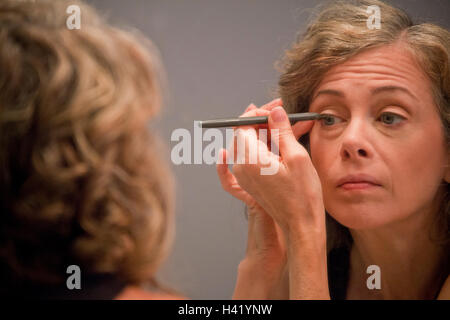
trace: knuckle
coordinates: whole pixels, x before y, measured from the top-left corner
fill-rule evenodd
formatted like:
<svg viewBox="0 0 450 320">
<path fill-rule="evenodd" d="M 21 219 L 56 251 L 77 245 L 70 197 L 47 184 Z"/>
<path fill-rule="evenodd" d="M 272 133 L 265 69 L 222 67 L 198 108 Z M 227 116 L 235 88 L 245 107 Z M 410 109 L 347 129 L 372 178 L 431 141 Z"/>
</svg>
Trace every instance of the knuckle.
<svg viewBox="0 0 450 320">
<path fill-rule="evenodd" d="M 220 184 L 222 185 L 223 190 L 229 193 L 230 193 L 231 189 L 230 189 L 229 185 L 228 185 L 225 183 Z"/>
<path fill-rule="evenodd" d="M 289 128 L 277 128 L 275 129 L 271 129 L 271 135 L 272 139 L 276 139 L 278 140 L 285 139 L 291 135 L 292 135 L 292 130 Z"/>
<path fill-rule="evenodd" d="M 280 137 L 285 138 L 290 136 L 294 133 L 292 133 L 292 129 L 290 128 L 280 128 L 279 131 L 279 135 Z"/>
<path fill-rule="evenodd" d="M 270 114 L 270 111 L 268 110 L 263 109 L 259 108 L 261 109 L 256 109 L 256 115 L 259 116 L 266 116 Z"/>
<path fill-rule="evenodd" d="M 296 165 L 303 163 L 307 160 L 309 156 L 308 154 L 304 152 L 298 151 L 288 156 L 285 161 L 289 165 L 287 166 Z"/>
<path fill-rule="evenodd" d="M 249 177 L 249 179 L 254 179 L 254 177 L 259 171 L 259 166 L 256 164 L 250 164 L 246 162 L 247 163 L 233 165 L 232 169 L 232 173 L 233 173 L 237 180 L 241 180 L 247 177 Z"/>
<path fill-rule="evenodd" d="M 243 165 L 239 164 L 234 164 L 232 168 L 232 172 L 235 176 L 237 178 L 242 176 L 244 170 Z"/>
<path fill-rule="evenodd" d="M 232 195 L 234 195 L 233 188 L 232 189 L 231 185 L 226 185 L 222 187 L 224 188 L 223 189 L 227 192 Z"/>
</svg>

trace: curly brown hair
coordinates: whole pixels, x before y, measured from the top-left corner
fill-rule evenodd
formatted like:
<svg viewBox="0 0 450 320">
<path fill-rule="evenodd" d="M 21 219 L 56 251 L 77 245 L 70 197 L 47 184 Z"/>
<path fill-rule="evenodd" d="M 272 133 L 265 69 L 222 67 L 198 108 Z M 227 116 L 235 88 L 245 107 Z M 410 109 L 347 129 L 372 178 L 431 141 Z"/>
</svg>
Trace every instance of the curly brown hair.
<svg viewBox="0 0 450 320">
<path fill-rule="evenodd" d="M 44 284 L 59 283 L 65 279 L 67 265 L 76 264 L 87 273 L 112 273 L 131 284 L 155 281 L 155 271 L 165 257 L 171 243 L 174 230 L 172 208 L 173 187 L 171 172 L 158 155 L 165 150 L 149 126 L 149 120 L 155 116 L 162 101 L 161 84 L 163 79 L 157 52 L 150 42 L 135 32 L 121 30 L 108 25 L 92 8 L 78 1 L 0 1 L 0 269 L 4 278 L 1 286 L 5 288 L 29 282 Z M 66 27 L 67 7 L 74 4 L 81 8 L 81 29 L 70 30 Z"/>
<path fill-rule="evenodd" d="M 282 71 L 279 83 L 279 93 L 288 112 L 307 112 L 313 94 L 326 72 L 333 67 L 344 62 L 365 50 L 395 43 L 400 40 L 412 54 L 429 78 L 433 92 L 436 107 L 439 113 L 446 138 L 447 148 L 450 152 L 450 34 L 448 30 L 433 24 L 426 23 L 414 24 L 411 18 L 402 10 L 377 0 L 348 0 L 346 1 L 331 1 L 321 8 L 306 30 L 286 53 L 284 59 L 278 64 Z M 439 244 L 450 246 L 450 184 L 443 181 L 440 190 L 440 208 L 432 237 Z M 341 225 L 327 213 L 328 249 L 350 245 L 352 240 L 347 228 Z M 381 29 L 371 29 L 367 28 L 367 21 L 370 15 L 366 9 L 372 5 L 377 5 L 381 12 Z M 305 134 L 300 141 L 309 152 L 309 135 Z"/>
</svg>

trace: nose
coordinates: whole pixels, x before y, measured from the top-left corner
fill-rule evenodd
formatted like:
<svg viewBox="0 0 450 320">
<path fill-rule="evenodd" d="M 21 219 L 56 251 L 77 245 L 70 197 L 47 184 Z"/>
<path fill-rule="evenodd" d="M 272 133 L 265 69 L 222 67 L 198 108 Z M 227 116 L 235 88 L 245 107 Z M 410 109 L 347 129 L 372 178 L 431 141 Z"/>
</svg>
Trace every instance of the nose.
<svg viewBox="0 0 450 320">
<path fill-rule="evenodd" d="M 368 125 L 363 123 L 363 120 L 355 119 L 350 121 L 350 123 L 345 129 L 342 135 L 340 155 L 343 160 L 353 160 L 357 161 L 369 158 L 372 156 L 372 152 L 369 140 L 368 139 Z"/>
</svg>

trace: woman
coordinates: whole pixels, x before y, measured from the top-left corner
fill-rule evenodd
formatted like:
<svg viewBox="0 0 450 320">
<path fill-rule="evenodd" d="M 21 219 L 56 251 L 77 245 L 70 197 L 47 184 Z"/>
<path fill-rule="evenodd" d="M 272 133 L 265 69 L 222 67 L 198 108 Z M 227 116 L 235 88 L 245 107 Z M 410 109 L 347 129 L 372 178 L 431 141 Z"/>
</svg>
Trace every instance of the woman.
<svg viewBox="0 0 450 320">
<path fill-rule="evenodd" d="M 167 254 L 173 233 L 171 174 L 156 154 L 161 147 L 147 125 L 156 114 L 161 104 L 159 60 L 151 46 L 143 37 L 108 26 L 90 7 L 75 1 L 2 1 L 0 5 L 0 147 L 0 253 L 1 295 L 20 298 L 145 299 L 176 299 L 155 280 L 155 272 Z M 69 29 L 66 24 L 71 15 L 66 10 L 75 4 L 80 10 L 80 29 Z M 75 278 L 76 266 L 80 275 L 78 290 Z"/>
<path fill-rule="evenodd" d="M 275 100 L 260 108 L 250 105 L 243 116 L 268 115 L 273 139 L 277 142 L 281 156 L 275 156 L 266 145 L 260 145 L 262 155 L 280 166 L 276 175 L 259 175 L 261 164 L 234 164 L 231 174 L 226 164 L 217 164 L 218 173 L 224 189 L 247 204 L 249 212 L 249 236 L 247 253 L 240 265 L 234 298 L 354 299 L 450 299 L 449 261 L 450 231 L 449 187 L 450 177 L 450 63 L 450 35 L 448 31 L 432 24 L 414 24 L 404 12 L 379 1 L 345 1 L 333 3 L 323 9 L 304 35 L 287 53 L 279 83 L 281 100 Z M 298 123 L 291 127 L 281 104 L 289 112 L 315 112 L 328 115 L 325 119 Z M 371 17 L 366 8 L 376 4 L 381 10 L 381 29 L 369 29 L 366 22 Z M 250 148 L 258 143 L 256 127 L 247 127 L 237 134 L 248 141 Z M 379 284 L 373 289 L 371 274 L 377 267 Z M 228 151 L 222 151 L 221 156 L 226 161 Z"/>
</svg>

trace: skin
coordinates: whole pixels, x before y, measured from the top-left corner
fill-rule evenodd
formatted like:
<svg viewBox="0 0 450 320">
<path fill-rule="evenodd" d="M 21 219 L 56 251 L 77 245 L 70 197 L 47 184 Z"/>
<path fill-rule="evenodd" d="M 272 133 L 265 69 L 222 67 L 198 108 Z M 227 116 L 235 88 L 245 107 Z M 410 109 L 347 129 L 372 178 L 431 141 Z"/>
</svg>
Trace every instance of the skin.
<svg viewBox="0 0 450 320">
<path fill-rule="evenodd" d="M 269 272 L 280 282 L 289 278 L 289 297 L 296 299 L 329 299 L 326 268 L 324 208 L 342 224 L 350 229 L 354 242 L 351 253 L 348 299 L 434 298 L 445 280 L 439 274 L 445 253 L 427 238 L 435 214 L 442 180 L 450 181 L 449 157 L 439 116 L 430 92 L 430 82 L 401 42 L 361 53 L 345 63 L 330 69 L 314 93 L 310 111 L 333 115 L 333 119 L 297 123 L 292 129 L 287 121 L 274 121 L 284 111 L 274 102 L 263 107 L 247 109 L 243 116 L 269 115 L 269 129 L 279 129 L 279 141 L 280 157 L 273 157 L 271 161 L 280 161 L 280 170 L 274 176 L 260 176 L 259 171 L 260 164 L 233 165 L 233 173 L 225 170 L 226 165 L 218 165 L 218 173 L 225 190 L 245 202 L 256 217 L 261 216 L 266 218 L 249 220 L 249 243 L 257 241 L 240 265 L 235 295 L 253 298 L 264 285 L 263 279 L 255 290 L 257 281 L 249 281 L 250 277 L 264 279 Z M 366 189 L 349 191 L 337 187 L 337 180 L 350 173 L 366 173 L 378 179 L 380 185 Z M 381 266 L 381 290 L 368 290 L 366 286 L 366 267 L 373 264 Z M 310 131 L 311 158 L 295 139 Z M 265 257 L 274 252 L 288 261 L 283 265 L 281 257 L 266 268 L 260 268 Z M 242 132 L 250 143 L 257 144 L 255 128 L 248 127 Z M 268 291 L 283 291 L 275 280 L 271 281 Z M 260 239 L 269 239 L 273 245 L 268 246 Z M 446 296 L 442 289 L 439 298 Z M 405 88 L 392 90 L 393 86 Z M 379 89 L 388 86 L 392 89 Z"/>
<path fill-rule="evenodd" d="M 445 253 L 429 240 L 428 233 L 437 210 L 438 196 L 441 192 L 442 180 L 449 179 L 448 160 L 444 134 L 439 115 L 431 94 L 430 82 L 403 45 L 400 43 L 369 51 L 330 70 L 317 88 L 310 108 L 311 112 L 328 113 L 336 116 L 335 121 L 317 123 L 310 132 L 311 156 L 322 183 L 325 207 L 336 220 L 350 229 L 355 244 L 352 249 L 349 297 L 380 298 L 433 298 L 438 288 L 427 285 L 440 280 L 438 274 Z M 378 179 L 381 186 L 358 191 L 349 191 L 336 187 L 337 180 L 344 175 L 363 171 Z M 365 270 L 371 263 L 380 266 L 382 273 L 381 290 L 368 290 L 363 280 L 367 277 Z M 390 86 L 402 87 L 408 91 L 388 89 L 374 93 L 375 89 Z"/>
<path fill-rule="evenodd" d="M 117 300 L 185 300 L 186 298 L 182 296 L 178 296 L 169 294 L 153 292 L 136 285 L 131 285 L 124 288 L 114 299 Z"/>
<path fill-rule="evenodd" d="M 223 189 L 245 203 L 248 209 L 248 240 L 245 258 L 241 262 L 238 269 L 238 275 L 233 299 L 289 299 L 289 291 L 286 246 L 281 229 L 271 216 L 263 209 L 249 193 L 240 186 L 236 178 L 230 171 L 227 164 L 227 150 L 222 150 L 219 156 L 222 160 L 222 164 L 217 164 L 217 170 Z M 251 104 L 241 116 L 269 116 L 272 109 L 282 104 L 281 99 L 276 99 L 258 109 L 253 103 Z M 293 132 L 298 138 L 304 130 L 302 124 L 298 123 L 292 127 Z M 259 126 L 258 128 L 267 128 L 267 126 Z"/>
<path fill-rule="evenodd" d="M 244 164 L 235 164 L 231 173 L 225 163 L 216 165 L 223 188 L 247 204 L 250 209 L 249 220 L 249 230 L 247 254 L 239 266 L 234 298 L 263 299 L 277 298 L 308 299 L 329 299 L 327 279 L 325 221 L 322 193 L 320 181 L 306 150 L 297 142 L 297 138 L 311 129 L 313 121 L 299 123 L 291 127 L 285 111 L 274 101 L 260 109 L 247 111 L 244 116 L 269 115 L 269 128 L 278 130 L 271 133 L 271 139 L 277 142 L 280 153 L 279 157 L 270 152 L 264 143 L 259 143 L 260 151 L 267 160 L 278 162 L 279 171 L 273 175 L 260 175 L 261 163 L 251 165 L 248 160 L 249 147 L 258 145 L 257 133 L 254 127 L 241 128 L 237 135 L 246 140 L 246 160 Z M 225 151 L 220 154 L 225 159 Z M 271 261 L 278 256 L 278 261 Z M 289 196 L 296 193 L 296 197 Z M 274 167 L 271 162 L 270 167 Z"/>
</svg>

